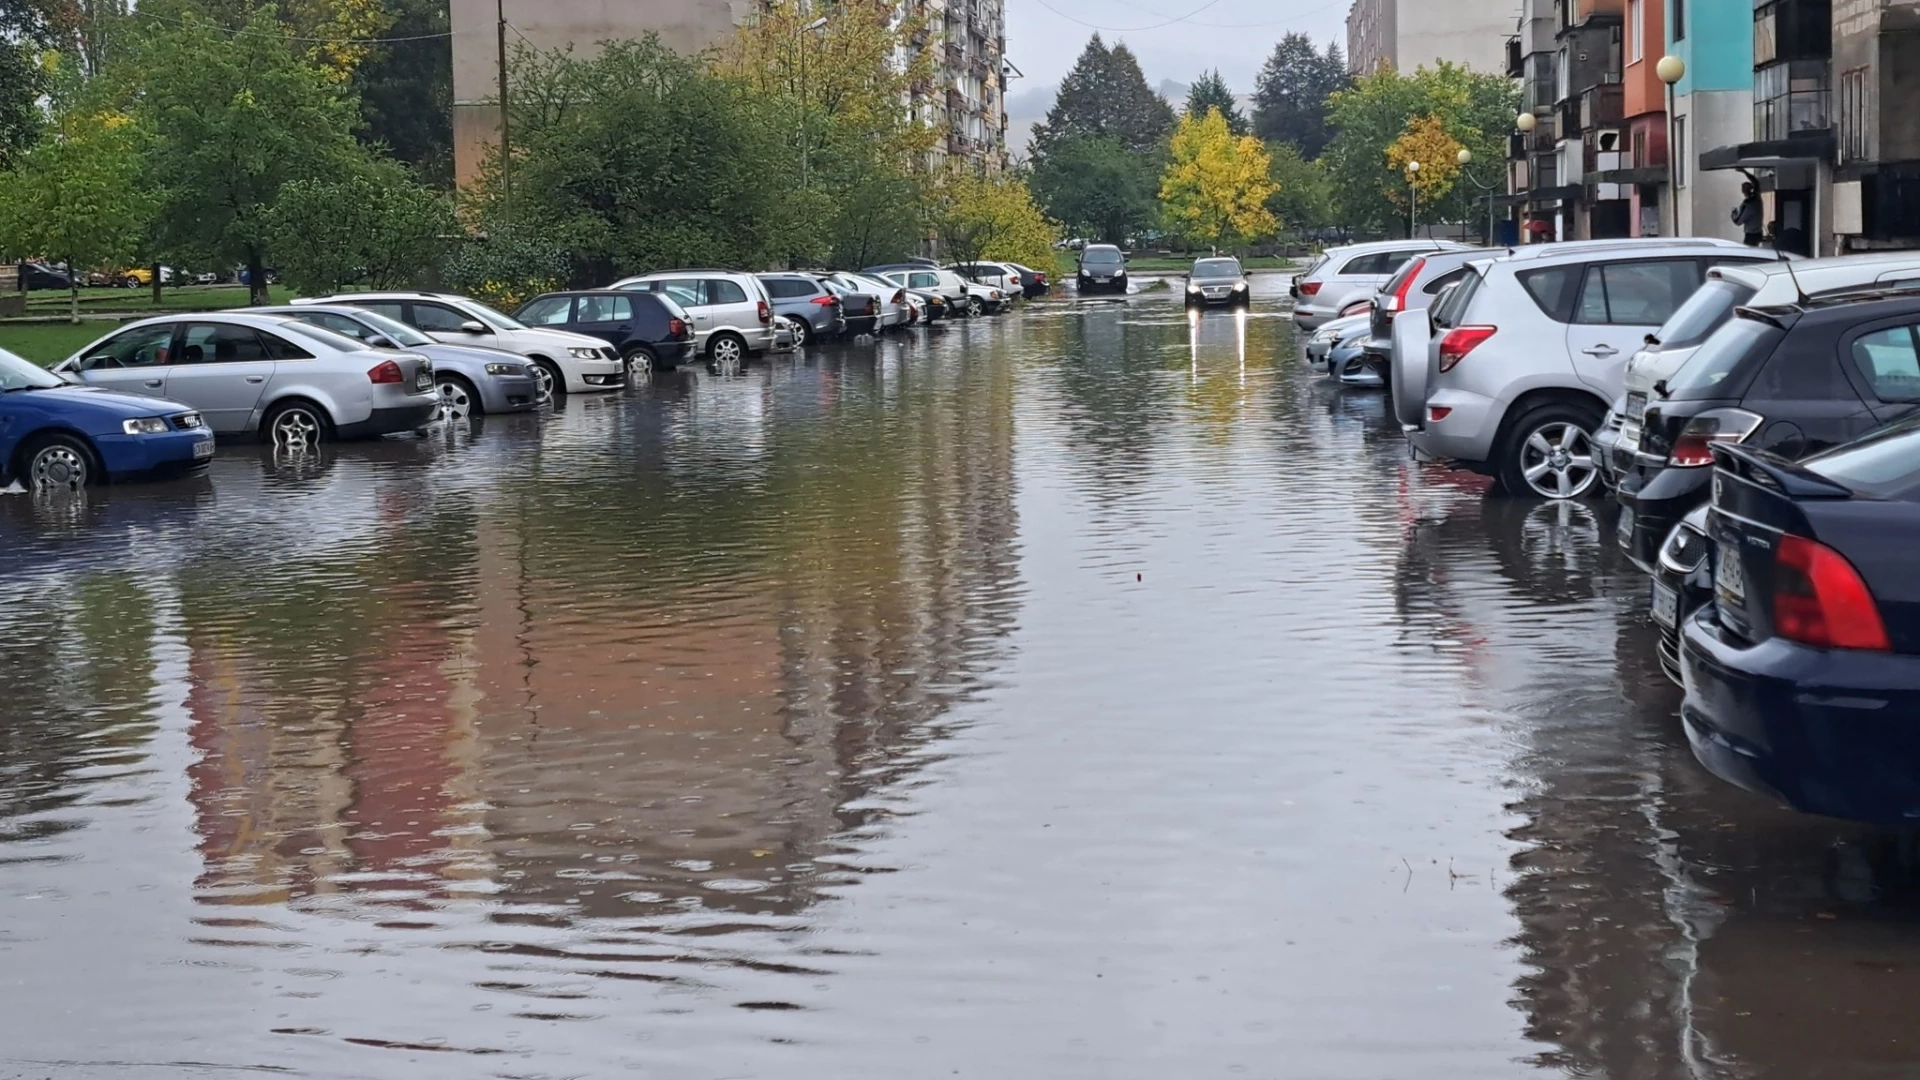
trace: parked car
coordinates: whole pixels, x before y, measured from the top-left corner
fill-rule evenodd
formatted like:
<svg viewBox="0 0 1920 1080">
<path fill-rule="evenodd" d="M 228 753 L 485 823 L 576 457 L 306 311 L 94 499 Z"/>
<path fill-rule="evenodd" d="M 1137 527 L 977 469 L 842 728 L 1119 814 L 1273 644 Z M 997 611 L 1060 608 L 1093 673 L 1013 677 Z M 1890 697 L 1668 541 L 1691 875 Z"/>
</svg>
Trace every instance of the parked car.
<svg viewBox="0 0 1920 1080">
<path fill-rule="evenodd" d="M 1631 560 L 1650 568 L 1660 542 L 1679 519 L 1708 498 L 1714 443 L 1744 443 L 1792 460 L 1850 441 L 1876 427 L 1920 411 L 1920 355 L 1913 336 L 1920 323 L 1920 288 L 1870 293 L 1856 300 L 1850 293 L 1768 308 L 1743 308 L 1703 344 L 1684 367 L 1664 383 L 1664 392 L 1629 415 L 1639 432 L 1632 464 L 1623 472 L 1617 498 L 1623 509 L 1617 537 Z"/>
<path fill-rule="evenodd" d="M 1022 291 L 1025 298 L 1030 299 L 1049 294 L 1050 286 L 1048 276 L 1045 272 L 1015 263 L 1008 264 L 1021 275 Z"/>
<path fill-rule="evenodd" d="M 1715 602 L 1684 622 L 1681 655 L 1684 682 L 1683 723 L 1696 758 L 1719 778 L 1812 814 L 1907 826 L 1920 816 L 1920 734 L 1909 720 L 1920 715 L 1920 549 L 1910 541 L 1920 530 L 1920 422 L 1907 421 L 1794 465 L 1756 448 L 1717 443 L 1708 533 L 1713 543 Z"/>
<path fill-rule="evenodd" d="M 896 287 L 885 285 L 877 287 L 863 283 L 851 285 L 841 279 L 823 276 L 820 283 L 839 299 L 846 321 L 846 333 L 853 335 L 872 335 L 882 329 L 883 294 L 888 297 L 899 291 Z"/>
<path fill-rule="evenodd" d="M 693 318 L 695 349 L 713 360 L 733 364 L 774 348 L 773 309 L 771 299 L 759 280 L 753 274 L 717 269 L 685 269 L 656 272 L 615 281 L 613 289 L 647 291 L 667 295 Z"/>
<path fill-rule="evenodd" d="M 1467 250 L 1467 245 L 1444 241 L 1414 239 L 1372 242 L 1328 249 L 1292 281 L 1289 292 L 1295 300 L 1293 322 L 1302 329 L 1312 331 L 1328 320 L 1364 312 L 1376 291 L 1413 257 L 1430 251 Z"/>
<path fill-rule="evenodd" d="M 1712 601 L 1712 571 L 1707 534 L 1708 506 L 1702 503 L 1671 529 L 1661 545 L 1652 573 L 1650 614 L 1661 635 L 1656 647 L 1657 660 L 1663 672 L 1676 684 L 1683 684 L 1680 662 L 1680 628 L 1688 618 Z"/>
<path fill-rule="evenodd" d="M 1330 358 L 1335 348 L 1343 342 L 1353 342 L 1357 338 L 1361 340 L 1370 332 L 1369 317 L 1365 313 L 1334 320 L 1324 324 L 1308 337 L 1305 352 L 1310 367 L 1317 371 L 1325 371 L 1337 377 L 1339 372 L 1330 368 Z"/>
<path fill-rule="evenodd" d="M 153 283 L 154 269 L 148 265 L 107 272 L 105 283 L 117 284 L 130 289 L 150 287 Z M 176 281 L 176 276 L 172 267 L 160 266 L 159 271 L 162 285 L 173 285 Z"/>
<path fill-rule="evenodd" d="M 1076 275 L 1076 284 L 1081 295 L 1091 295 L 1102 291 L 1124 296 L 1127 291 L 1127 278 L 1126 257 L 1117 246 L 1109 244 L 1090 244 L 1081 249 Z"/>
<path fill-rule="evenodd" d="M 411 326 L 436 340 L 452 344 L 480 345 L 517 353 L 533 362 L 542 402 L 568 394 L 613 390 L 626 384 L 626 365 L 615 351 L 600 339 L 560 330 L 528 326 L 476 300 L 452 294 L 396 291 L 356 293 L 292 300 L 292 304 L 343 304 L 370 310 Z"/>
<path fill-rule="evenodd" d="M 825 274 L 826 278 L 854 291 L 870 293 L 878 297 L 880 304 L 879 332 L 908 326 L 912 320 L 908 302 L 908 289 L 875 276 L 848 271 L 832 271 Z"/>
<path fill-rule="evenodd" d="M 1374 384 L 1384 385 L 1390 378 L 1394 318 L 1402 312 L 1429 309 L 1446 288 L 1459 282 L 1468 272 L 1468 265 L 1472 260 L 1492 258 L 1504 253 L 1505 249 L 1468 248 L 1458 250 L 1417 254 L 1402 265 L 1375 293 L 1368 311 L 1370 335 L 1361 345 L 1361 368 Z"/>
<path fill-rule="evenodd" d="M 1395 409 L 1417 454 L 1492 475 L 1508 493 L 1572 499 L 1588 494 L 1600 480 L 1592 443 L 1609 403 L 1620 394 L 1625 359 L 1698 288 L 1708 264 L 1773 257 L 1718 240 L 1649 240 L 1540 246 L 1512 256 L 1469 263 L 1470 271 L 1430 313 L 1433 328 L 1423 356 L 1401 352 L 1398 321 L 1391 382 Z"/>
<path fill-rule="evenodd" d="M 1204 307 L 1210 304 L 1246 307 L 1250 302 L 1249 283 L 1238 259 L 1229 257 L 1196 258 L 1186 278 L 1185 305 Z"/>
<path fill-rule="evenodd" d="M 803 346 L 813 339 L 839 336 L 848 330 L 846 315 L 840 295 L 821 278 L 814 275 L 797 273 L 759 274 L 761 283 L 770 297 L 776 314 L 787 317 L 795 323 L 794 329 L 797 345 Z"/>
<path fill-rule="evenodd" d="M 438 342 L 410 326 L 370 310 L 347 305 L 312 305 L 247 309 L 262 314 L 286 316 L 321 327 L 379 349 L 395 349 L 418 353 L 431 361 L 443 419 L 462 419 L 475 415 L 521 412 L 536 409 L 541 402 L 538 376 L 526 358 L 503 350 Z"/>
<path fill-rule="evenodd" d="M 976 314 L 975 305 L 971 303 L 968 283 L 952 272 L 917 261 L 869 267 L 861 271 L 862 276 L 872 277 L 896 286 L 940 296 L 946 303 L 949 317 L 965 314 Z"/>
<path fill-rule="evenodd" d="M 28 261 L 18 264 L 20 287 L 27 291 L 44 290 L 54 290 L 67 291 L 72 288 L 71 279 L 67 272 L 39 262 Z"/>
<path fill-rule="evenodd" d="M 560 330 L 596 339 L 612 347 L 626 365 L 629 382 L 657 370 L 670 370 L 694 353 L 694 332 L 691 317 L 668 294 L 622 290 L 584 290 L 545 294 L 528 301 L 514 314 L 516 320 L 536 329 Z"/>
<path fill-rule="evenodd" d="M 258 434 L 289 448 L 309 448 L 326 441 L 376 437 L 418 429 L 433 419 L 440 406 L 431 362 L 421 354 L 375 348 L 332 331 L 285 316 L 240 312 L 158 317 L 130 323 L 72 355 L 52 370 L 72 382 L 175 402 L 196 411 L 215 434 Z"/>
<path fill-rule="evenodd" d="M 1920 279 L 1920 256 L 1912 252 L 1890 252 L 1815 260 L 1727 264 L 1709 268 L 1704 284 L 1635 353 L 1625 369 L 1623 394 L 1616 399 L 1596 439 L 1596 453 L 1610 482 L 1617 486 L 1621 474 L 1631 466 L 1639 441 L 1639 414 L 1654 386 L 1675 374 L 1710 335 L 1732 318 L 1736 306 L 1747 305 L 1763 307 L 1791 303 L 1805 296 L 1887 282 Z"/>
<path fill-rule="evenodd" d="M 1005 310 L 1011 305 L 1012 296 L 995 286 L 966 282 L 965 289 L 968 297 L 966 303 L 969 315 L 976 316 L 987 314 L 997 314 Z"/>
<path fill-rule="evenodd" d="M 990 261 L 950 264 L 947 268 L 970 282 L 996 288 L 1009 297 L 1024 295 L 1023 278 L 1021 272 L 1007 263 Z"/>
<path fill-rule="evenodd" d="M 91 486 L 176 475 L 205 466 L 214 454 L 214 438 L 200 414 L 187 405 L 155 396 L 100 392 L 76 387 L 71 381 L 0 348 L 0 489 L 18 483 L 34 493 L 77 492 Z"/>
</svg>

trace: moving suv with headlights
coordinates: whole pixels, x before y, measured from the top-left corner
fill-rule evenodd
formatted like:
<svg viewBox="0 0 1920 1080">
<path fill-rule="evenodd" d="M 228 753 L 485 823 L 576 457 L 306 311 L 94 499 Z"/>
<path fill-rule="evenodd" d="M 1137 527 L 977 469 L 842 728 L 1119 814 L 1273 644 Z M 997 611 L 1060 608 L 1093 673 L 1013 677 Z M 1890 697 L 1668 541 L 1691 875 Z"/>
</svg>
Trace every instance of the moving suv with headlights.
<svg viewBox="0 0 1920 1080">
<path fill-rule="evenodd" d="M 772 301 L 760 280 L 754 274 L 714 269 L 688 269 L 653 272 L 616 281 L 610 288 L 665 294 L 689 315 L 693 323 L 695 349 L 718 363 L 737 363 L 775 348 L 776 333 Z"/>
<path fill-rule="evenodd" d="M 1425 361 L 1396 347 L 1392 382 L 1396 409 L 1417 454 L 1492 475 L 1508 493 L 1562 499 L 1586 496 L 1600 480 L 1593 439 L 1611 402 L 1622 392 L 1626 360 L 1699 286 L 1709 265 L 1772 256 L 1723 241 L 1647 240 L 1540 249 L 1470 265 L 1470 272 L 1432 309 Z"/>
</svg>

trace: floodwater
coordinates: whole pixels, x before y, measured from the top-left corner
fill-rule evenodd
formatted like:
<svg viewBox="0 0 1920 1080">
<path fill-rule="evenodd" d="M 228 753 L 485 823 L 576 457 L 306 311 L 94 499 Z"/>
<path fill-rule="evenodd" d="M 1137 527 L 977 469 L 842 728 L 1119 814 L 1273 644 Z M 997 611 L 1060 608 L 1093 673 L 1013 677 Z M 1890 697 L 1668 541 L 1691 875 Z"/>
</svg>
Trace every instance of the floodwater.
<svg viewBox="0 0 1920 1080">
<path fill-rule="evenodd" d="M 1168 294 L 1049 305 L 928 334 L 774 358 L 733 377 L 692 370 L 544 415 L 293 460 L 230 445 L 203 480 L 55 505 L 0 499 L 0 1077 L 577 1077 L 1496 1078 L 1878 1078 L 1920 1070 L 1920 882 L 1900 838 L 1794 815 L 1716 783 L 1691 762 L 1655 661 L 1640 576 L 1613 551 L 1608 508 L 1488 499 L 1473 480 L 1409 462 L 1379 393 L 1330 387 L 1302 369 L 1273 276 L 1250 313 L 1186 317 Z"/>
</svg>

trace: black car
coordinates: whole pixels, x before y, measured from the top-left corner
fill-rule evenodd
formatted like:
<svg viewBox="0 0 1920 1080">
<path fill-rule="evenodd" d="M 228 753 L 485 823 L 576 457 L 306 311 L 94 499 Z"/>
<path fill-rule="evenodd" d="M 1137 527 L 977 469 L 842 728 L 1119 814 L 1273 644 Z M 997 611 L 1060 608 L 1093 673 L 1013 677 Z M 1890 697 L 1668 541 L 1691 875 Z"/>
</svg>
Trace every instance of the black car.
<svg viewBox="0 0 1920 1080">
<path fill-rule="evenodd" d="M 1046 273 L 1020 264 L 1009 263 L 1010 266 L 1020 273 L 1022 282 L 1022 291 L 1025 298 L 1032 299 L 1046 295 L 1051 289 Z"/>
<path fill-rule="evenodd" d="M 1629 396 L 1627 416 L 1642 411 L 1640 449 L 1621 476 L 1617 497 L 1623 508 L 1617 537 L 1630 559 L 1651 570 L 1658 547 L 1681 518 L 1708 498 L 1714 443 L 1741 443 L 1794 459 L 1849 441 L 1881 425 L 1904 417 L 1920 407 L 1920 357 L 1915 335 L 1920 325 L 1920 292 L 1908 289 L 1875 293 L 1838 293 L 1788 306 L 1741 310 L 1706 341 L 1673 378 L 1655 386 L 1651 402 Z"/>
<path fill-rule="evenodd" d="M 65 291 L 71 288 L 71 280 L 66 272 L 37 262 L 21 262 L 18 268 L 21 289 L 29 290 L 58 290 Z"/>
<path fill-rule="evenodd" d="M 1676 684 L 1682 683 L 1680 660 L 1680 627 L 1691 616 L 1712 601 L 1713 581 L 1707 534 L 1708 505 L 1703 504 L 1689 513 L 1669 533 L 1660 546 L 1652 573 L 1650 614 L 1661 634 L 1656 650 L 1658 661 L 1664 673 Z"/>
<path fill-rule="evenodd" d="M 1117 246 L 1108 244 L 1089 245 L 1082 250 L 1077 271 L 1077 286 L 1082 295 L 1106 292 L 1123 295 L 1127 292 L 1126 257 Z"/>
<path fill-rule="evenodd" d="M 1249 283 L 1239 261 L 1232 257 L 1212 257 L 1196 259 L 1187 277 L 1185 304 L 1190 307 L 1220 304 L 1243 307 L 1249 304 Z"/>
<path fill-rule="evenodd" d="M 529 326 L 569 331 L 599 338 L 611 344 L 630 365 L 643 356 L 654 369 L 671 369 L 688 357 L 695 341 L 691 317 L 667 294 L 625 290 L 585 290 L 544 294 L 525 303 L 513 317 Z"/>
</svg>

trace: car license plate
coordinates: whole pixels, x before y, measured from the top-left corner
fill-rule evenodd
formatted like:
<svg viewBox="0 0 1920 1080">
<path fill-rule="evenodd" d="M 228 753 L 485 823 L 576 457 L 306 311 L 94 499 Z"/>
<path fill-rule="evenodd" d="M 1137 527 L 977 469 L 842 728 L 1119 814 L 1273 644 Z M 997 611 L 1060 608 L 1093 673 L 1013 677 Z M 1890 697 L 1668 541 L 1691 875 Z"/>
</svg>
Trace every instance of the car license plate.
<svg viewBox="0 0 1920 1080">
<path fill-rule="evenodd" d="M 1715 572 L 1716 593 L 1736 602 L 1745 600 L 1744 569 L 1739 557 L 1739 549 L 1722 544 L 1718 549 Z"/>
<path fill-rule="evenodd" d="M 1668 629 L 1674 628 L 1677 624 L 1678 604 L 1678 595 L 1676 591 L 1658 581 L 1654 581 L 1652 585 L 1651 614 L 1656 623 Z"/>
<path fill-rule="evenodd" d="M 195 460 L 204 459 L 212 457 L 215 450 L 215 442 L 211 437 L 199 441 L 194 444 L 192 455 Z"/>
<path fill-rule="evenodd" d="M 1617 525 L 1617 541 L 1623 548 L 1630 545 L 1633 532 L 1634 512 L 1630 509 L 1623 509 L 1620 513 Z"/>
<path fill-rule="evenodd" d="M 1618 446 L 1630 452 L 1637 452 L 1642 432 L 1647 399 L 1645 394 L 1635 392 L 1628 395 L 1624 409 L 1620 435 L 1618 439 Z"/>
<path fill-rule="evenodd" d="M 1095 276 L 1093 280 L 1097 283 L 1106 283 L 1110 281 L 1110 278 L 1106 276 Z"/>
</svg>

